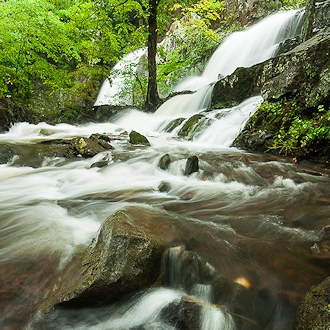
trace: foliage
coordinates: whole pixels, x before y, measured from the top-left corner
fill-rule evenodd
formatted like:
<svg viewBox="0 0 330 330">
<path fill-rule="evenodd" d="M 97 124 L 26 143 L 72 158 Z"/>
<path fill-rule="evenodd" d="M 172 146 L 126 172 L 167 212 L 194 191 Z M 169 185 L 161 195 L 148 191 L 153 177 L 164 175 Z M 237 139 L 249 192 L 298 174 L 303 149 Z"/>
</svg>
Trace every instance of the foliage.
<svg viewBox="0 0 330 330">
<path fill-rule="evenodd" d="M 185 6 L 177 4 L 173 6 L 173 11 L 180 10 L 181 16 L 179 20 L 175 22 L 173 26 L 174 30 L 168 37 L 172 49 L 166 49 L 166 44 L 159 47 L 159 57 L 161 60 L 158 67 L 159 87 L 163 95 L 167 95 L 175 84 L 189 75 L 194 74 L 200 74 L 206 62 L 220 43 L 220 39 L 219 34 L 214 31 L 212 27 L 215 23 L 220 21 L 220 15 L 224 8 L 224 3 L 220 1 L 210 0 L 205 1 L 199 1 L 191 6 Z"/>
<path fill-rule="evenodd" d="M 92 102 L 95 98 L 100 83 L 107 75 L 111 67 L 138 39 L 141 43 L 141 30 L 130 21 L 130 13 L 139 11 L 143 13 L 141 7 L 129 0 L 129 6 L 119 6 L 119 1 L 111 1 L 73 0 L 62 1 L 56 0 L 13 0 L 0 2 L 0 77 L 0 94 L 8 94 L 24 104 L 34 104 L 38 106 L 43 103 L 49 105 L 65 107 L 80 101 Z"/>
<path fill-rule="evenodd" d="M 290 155 L 306 157 L 313 157 L 315 149 L 322 150 L 321 154 L 329 153 L 330 139 L 330 109 L 328 106 L 320 105 L 316 108 L 307 108 L 301 104 L 294 98 L 285 98 L 279 101 L 275 102 L 264 101 L 257 112 L 250 120 L 249 127 L 255 129 L 261 128 L 272 132 L 274 137 L 272 150 L 284 155 Z"/>
<path fill-rule="evenodd" d="M 290 9 L 294 9 L 301 8 L 305 6 L 305 0 L 283 0 L 282 3 L 282 9 L 286 9 L 286 10 Z"/>
</svg>

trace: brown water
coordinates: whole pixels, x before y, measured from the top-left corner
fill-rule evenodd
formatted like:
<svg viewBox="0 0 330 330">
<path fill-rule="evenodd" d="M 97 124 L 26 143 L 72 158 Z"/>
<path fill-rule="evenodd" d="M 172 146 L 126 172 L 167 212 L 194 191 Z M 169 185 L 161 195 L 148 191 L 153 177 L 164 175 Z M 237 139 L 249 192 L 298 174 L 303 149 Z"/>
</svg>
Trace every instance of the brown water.
<svg viewBox="0 0 330 330">
<path fill-rule="evenodd" d="M 84 159 L 44 158 L 39 150 L 40 160 L 31 167 L 35 160 L 34 143 L 25 146 L 17 137 L 12 146 L 19 154 L 1 165 L 0 220 L 0 329 L 127 329 L 139 325 L 143 329 L 176 329 L 161 321 L 149 320 L 155 311 L 149 311 L 143 316 L 138 308 L 143 302 L 151 306 L 157 301 L 176 299 L 182 293 L 175 290 L 157 292 L 138 301 L 133 300 L 123 306 L 110 306 L 106 308 L 70 311 L 57 310 L 39 319 L 37 307 L 52 280 L 76 252 L 83 250 L 104 220 L 119 209 L 124 209 L 132 217 L 149 223 L 175 244 L 184 244 L 211 264 L 221 274 L 233 281 L 238 279 L 251 290 L 258 292 L 259 301 L 249 301 L 248 295 L 243 304 L 254 306 L 252 314 L 268 329 L 293 329 L 296 307 L 308 289 L 329 276 L 329 253 L 325 250 L 317 251 L 314 246 L 320 239 L 322 228 L 330 223 L 330 168 L 306 162 L 295 164 L 289 159 L 247 153 L 228 148 L 222 149 L 182 142 L 164 143 L 161 137 L 155 137 L 150 148 L 131 148 L 125 139 L 114 142 L 115 150 L 108 154 L 109 165 L 103 168 L 90 168 L 97 159 Z M 200 171 L 188 177 L 183 175 L 186 158 L 193 154 L 199 157 Z M 159 170 L 157 163 L 163 153 L 169 153 L 173 160 L 168 171 Z M 136 306 L 137 313 L 129 319 L 121 316 L 127 306 Z M 158 185 L 166 180 L 171 187 L 165 194 L 158 191 Z M 58 127 L 53 127 L 51 138 L 62 132 L 63 137 L 72 135 Z M 35 137 L 48 139 L 37 130 Z M 14 138 L 11 134 L 2 136 L 3 140 Z M 95 131 L 101 127 L 89 126 L 88 130 Z M 83 129 L 67 126 L 72 131 Z M 217 329 L 219 324 L 210 327 Z"/>
</svg>

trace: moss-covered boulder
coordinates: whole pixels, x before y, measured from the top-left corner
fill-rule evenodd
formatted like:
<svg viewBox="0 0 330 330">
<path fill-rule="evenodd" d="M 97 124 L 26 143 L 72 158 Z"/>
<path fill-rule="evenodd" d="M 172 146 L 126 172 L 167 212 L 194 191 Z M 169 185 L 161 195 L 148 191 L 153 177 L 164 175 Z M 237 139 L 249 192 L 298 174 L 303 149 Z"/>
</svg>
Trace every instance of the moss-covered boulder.
<svg viewBox="0 0 330 330">
<path fill-rule="evenodd" d="M 150 146 L 150 144 L 147 138 L 143 135 L 133 130 L 132 130 L 129 135 L 129 140 L 131 144 L 136 145 L 141 145 Z"/>
<path fill-rule="evenodd" d="M 182 122 L 186 119 L 181 117 L 179 118 L 177 118 L 169 122 L 166 126 L 164 130 L 164 131 L 169 133 L 171 132 L 180 125 L 182 124 Z"/>
<path fill-rule="evenodd" d="M 330 276 L 327 279 L 317 286 L 316 286 L 309 291 L 300 305 L 297 318 L 297 324 L 295 328 L 297 330 L 308 330 L 329 329 L 330 321 Z"/>
</svg>

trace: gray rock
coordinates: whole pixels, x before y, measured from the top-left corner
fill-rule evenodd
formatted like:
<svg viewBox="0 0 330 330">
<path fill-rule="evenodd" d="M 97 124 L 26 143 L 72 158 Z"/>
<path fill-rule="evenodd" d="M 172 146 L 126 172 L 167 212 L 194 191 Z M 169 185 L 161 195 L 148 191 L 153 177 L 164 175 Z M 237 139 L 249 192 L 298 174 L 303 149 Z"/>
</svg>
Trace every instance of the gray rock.
<svg viewBox="0 0 330 330">
<path fill-rule="evenodd" d="M 54 284 L 52 289 L 43 303 L 40 309 L 45 311 L 58 304 L 69 307 L 91 306 L 108 304 L 117 301 L 154 283 L 160 273 L 162 256 L 165 243 L 159 238 L 150 238 L 142 228 L 134 223 L 132 219 L 123 212 L 120 211 L 107 219 L 101 227 L 98 235 L 91 243 L 87 250 L 74 262 L 67 267 Z"/>
<path fill-rule="evenodd" d="M 163 155 L 160 159 L 158 163 L 158 167 L 163 170 L 167 170 L 168 169 L 171 162 L 171 158 L 170 158 L 169 154 L 164 154 L 166 155 Z"/>
<path fill-rule="evenodd" d="M 76 152 L 78 154 L 79 154 L 84 157 L 92 157 L 99 153 L 107 150 L 102 146 L 91 139 L 90 138 L 82 137 L 77 137 L 72 139 L 71 143 L 72 147 Z"/>
</svg>

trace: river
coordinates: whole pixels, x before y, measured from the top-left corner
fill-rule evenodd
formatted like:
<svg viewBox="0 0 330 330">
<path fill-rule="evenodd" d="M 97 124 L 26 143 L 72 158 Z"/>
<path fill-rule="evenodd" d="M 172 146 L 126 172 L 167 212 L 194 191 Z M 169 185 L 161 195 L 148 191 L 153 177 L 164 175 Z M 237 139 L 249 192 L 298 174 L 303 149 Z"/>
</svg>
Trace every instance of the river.
<svg viewBox="0 0 330 330">
<path fill-rule="evenodd" d="M 50 283 L 73 257 L 87 246 L 107 217 L 119 210 L 125 210 L 133 217 L 145 217 L 159 227 L 162 221 L 175 229 L 177 243 L 188 245 L 220 274 L 231 281 L 241 284 L 247 294 L 241 300 L 242 309 L 264 329 L 293 329 L 297 306 L 308 289 L 329 276 L 329 261 L 327 251 L 318 251 L 316 243 L 320 241 L 322 229 L 329 224 L 330 198 L 330 169 L 324 166 L 303 161 L 298 164 L 289 158 L 250 153 L 231 147 L 232 142 L 262 100 L 260 96 L 256 96 L 231 109 L 218 109 L 205 113 L 211 124 L 190 140 L 178 139 L 178 128 L 168 133 L 163 129 L 173 118 L 190 115 L 204 109 L 190 109 L 185 101 L 164 106 L 154 114 L 147 114 L 134 109 L 129 110 L 107 123 L 92 123 L 84 125 L 16 123 L 8 133 L 0 134 L 0 144 L 8 148 L 2 148 L 0 171 L 0 327 L 5 330 L 14 329 L 91 329 L 95 330 L 114 329 L 177 329 L 160 318 L 160 312 L 164 307 L 186 295 L 193 295 L 204 301 L 206 306 L 200 329 L 236 329 L 235 323 L 228 313 L 223 313 L 212 305 L 212 287 L 199 285 L 190 294 L 174 287 L 160 287 L 142 292 L 128 301 L 100 308 L 78 309 L 56 309 L 45 315 L 38 314 L 38 305 L 49 288 Z M 68 140 L 76 136 L 89 136 L 94 133 L 102 133 L 109 136 L 114 149 L 90 158 L 46 157 L 41 151 L 40 141 Z M 151 146 L 131 146 L 126 135 L 132 128 L 147 136 Z M 199 171 L 188 176 L 184 174 L 186 159 L 193 154 L 199 158 Z M 159 159 L 166 154 L 170 155 L 171 163 L 167 171 L 158 167 Z M 91 166 L 100 160 L 106 160 L 108 165 L 101 168 Z M 165 181 L 169 188 L 161 192 L 159 186 Z"/>
</svg>

